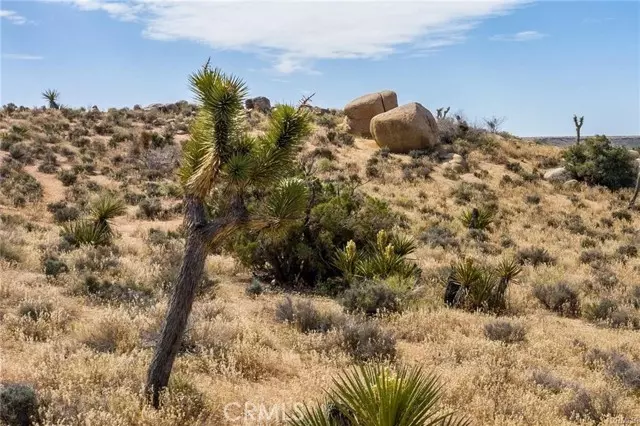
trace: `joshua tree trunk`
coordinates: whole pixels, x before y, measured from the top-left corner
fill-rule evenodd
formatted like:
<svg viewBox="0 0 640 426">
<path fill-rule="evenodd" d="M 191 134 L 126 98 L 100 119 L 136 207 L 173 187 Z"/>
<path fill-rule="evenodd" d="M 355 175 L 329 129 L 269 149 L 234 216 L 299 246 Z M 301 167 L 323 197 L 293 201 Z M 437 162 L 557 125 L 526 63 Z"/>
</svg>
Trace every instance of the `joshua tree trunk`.
<svg viewBox="0 0 640 426">
<path fill-rule="evenodd" d="M 198 231 L 206 222 L 203 204 L 198 199 L 187 200 L 187 209 L 185 219 L 188 232 L 184 256 L 177 281 L 175 285 L 163 326 L 160 339 L 157 343 L 152 361 L 148 371 L 147 382 L 147 392 L 155 408 L 159 407 L 159 393 L 167 386 L 174 361 L 181 344 L 182 339 L 193 303 L 197 284 L 202 278 L 206 256 L 206 245 L 202 233 Z"/>
<path fill-rule="evenodd" d="M 148 371 L 146 389 L 147 395 L 154 407 L 158 408 L 160 392 L 167 387 L 174 360 L 180 347 L 194 300 L 197 286 L 202 278 L 209 244 L 235 224 L 247 219 L 247 211 L 241 198 L 233 201 L 230 215 L 207 222 L 203 201 L 195 197 L 186 197 L 185 202 L 186 207 L 185 218 L 185 226 L 187 230 L 187 236 L 184 256 L 176 284 L 174 288 L 162 329 L 160 338 L 158 342 Z"/>
<path fill-rule="evenodd" d="M 633 207 L 640 192 L 640 171 L 639 169 L 634 193 L 631 199 L 629 204 L 629 208 L 633 208 Z"/>
</svg>

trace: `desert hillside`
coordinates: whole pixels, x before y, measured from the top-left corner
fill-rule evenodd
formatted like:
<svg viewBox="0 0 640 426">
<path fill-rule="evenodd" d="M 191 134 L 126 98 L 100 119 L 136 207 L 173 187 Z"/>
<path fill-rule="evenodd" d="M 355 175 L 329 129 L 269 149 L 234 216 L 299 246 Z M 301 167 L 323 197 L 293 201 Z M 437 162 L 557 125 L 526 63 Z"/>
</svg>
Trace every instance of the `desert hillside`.
<svg viewBox="0 0 640 426">
<path fill-rule="evenodd" d="M 37 425 L 180 425 L 287 424 L 283 414 L 298 404 L 318 402 L 340 372 L 361 364 L 417 365 L 438 376 L 443 392 L 437 409 L 467 418 L 475 425 L 526 425 L 619 424 L 640 419 L 640 212 L 628 207 L 634 187 L 612 190 L 572 179 L 568 184 L 543 178 L 547 171 L 563 166 L 563 148 L 527 142 L 511 135 L 470 128 L 460 134 L 455 120 L 439 120 L 442 142 L 434 150 L 395 154 L 379 148 L 374 140 L 348 134 L 343 111 L 308 108 L 313 127 L 296 156 L 295 174 L 314 188 L 306 217 L 311 241 L 273 242 L 282 236 L 256 237 L 251 230 L 240 231 L 219 244 L 206 259 L 206 277 L 199 285 L 187 332 L 159 411 L 144 403 L 144 381 L 184 249 L 183 188 L 176 174 L 197 108 L 185 101 L 175 104 L 125 109 L 2 109 L 0 120 L 0 382 L 26 385 L 35 391 L 38 401 Z M 350 253 L 343 239 L 357 241 L 358 254 L 388 237 L 415 245 L 399 261 L 398 274 L 375 274 L 362 281 L 335 260 Z M 501 302 L 481 298 L 470 283 L 464 299 L 445 304 L 445 291 L 452 278 L 479 274 L 473 283 L 487 283 L 508 266 L 512 274 Z M 97 199 L 118 199 L 126 206 L 109 220 L 110 235 L 95 243 L 79 229 L 94 218 Z M 246 110 L 245 131 L 257 137 L 269 131 L 268 113 Z M 282 272 L 263 260 L 278 255 Z M 260 407 L 278 415 L 260 417 Z"/>
</svg>

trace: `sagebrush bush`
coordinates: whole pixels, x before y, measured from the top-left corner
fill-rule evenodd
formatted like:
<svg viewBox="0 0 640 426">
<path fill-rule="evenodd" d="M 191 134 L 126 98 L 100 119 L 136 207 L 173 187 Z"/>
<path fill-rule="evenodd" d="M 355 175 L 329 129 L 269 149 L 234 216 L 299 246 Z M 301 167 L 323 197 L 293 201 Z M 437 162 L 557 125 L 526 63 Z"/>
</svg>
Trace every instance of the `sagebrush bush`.
<svg viewBox="0 0 640 426">
<path fill-rule="evenodd" d="M 618 328 L 629 327 L 635 329 L 640 328 L 640 318 L 627 310 L 620 307 L 618 302 L 608 298 L 604 298 L 599 301 L 591 303 L 586 305 L 583 312 L 583 316 L 590 321 L 597 323 L 603 323 L 613 328 Z"/>
<path fill-rule="evenodd" d="M 396 340 L 394 335 L 390 332 L 382 329 L 377 323 L 372 320 L 365 320 L 352 319 L 345 324 L 342 330 L 342 343 L 344 350 L 357 360 L 362 361 L 372 361 L 393 360 L 396 355 Z"/>
<path fill-rule="evenodd" d="M 533 294 L 546 308 L 563 316 L 572 317 L 577 317 L 580 313 L 580 300 L 577 292 L 570 286 L 562 281 L 553 285 L 538 285 L 534 287 Z"/>
<path fill-rule="evenodd" d="M 354 284 L 343 293 L 340 301 L 346 312 L 353 313 L 361 313 L 367 315 L 375 315 L 379 313 L 390 313 L 401 312 L 406 308 L 408 300 L 409 294 L 406 289 L 399 289 L 391 287 L 383 281 L 373 280 L 366 280 Z"/>
<path fill-rule="evenodd" d="M 592 185 L 600 185 L 614 190 L 619 188 L 630 187 L 635 183 L 636 174 L 633 159 L 627 148 L 613 146 L 605 135 L 598 135 L 586 139 L 581 143 L 573 145 L 564 152 L 563 157 L 566 163 L 566 169 L 577 179 Z"/>
<path fill-rule="evenodd" d="M 432 226 L 422 233 L 418 238 L 422 242 L 429 245 L 432 248 L 441 247 L 444 249 L 459 247 L 459 242 L 456 237 L 454 232 L 448 228 L 441 226 Z"/>
<path fill-rule="evenodd" d="M 4 383 L 0 385 L 0 420 L 9 426 L 28 426 L 35 423 L 37 419 L 39 405 L 37 396 L 33 387 L 25 384 Z"/>
<path fill-rule="evenodd" d="M 542 265 L 555 265 L 556 259 L 552 256 L 549 253 L 546 249 L 539 247 L 529 247 L 531 248 L 522 249 L 518 251 L 516 257 L 520 264 L 529 264 L 535 267 Z"/>
<path fill-rule="evenodd" d="M 580 388 L 575 391 L 571 400 L 562 406 L 562 410 L 567 419 L 578 422 L 593 421 L 597 424 L 601 423 L 606 417 L 617 415 L 616 401 L 613 394 L 606 392 L 594 393 L 582 388 Z"/>
<path fill-rule="evenodd" d="M 526 336 L 526 329 L 521 324 L 505 320 L 495 320 L 484 325 L 484 333 L 487 338 L 491 340 L 503 342 L 509 344 L 524 341 Z"/>
<path fill-rule="evenodd" d="M 333 328 L 337 327 L 341 323 L 341 319 L 330 313 L 326 313 L 318 310 L 311 301 L 297 301 L 294 303 L 288 295 L 284 300 L 278 303 L 276 307 L 276 319 L 281 322 L 286 322 L 292 325 L 301 332 L 305 333 L 312 332 L 326 332 Z"/>
</svg>

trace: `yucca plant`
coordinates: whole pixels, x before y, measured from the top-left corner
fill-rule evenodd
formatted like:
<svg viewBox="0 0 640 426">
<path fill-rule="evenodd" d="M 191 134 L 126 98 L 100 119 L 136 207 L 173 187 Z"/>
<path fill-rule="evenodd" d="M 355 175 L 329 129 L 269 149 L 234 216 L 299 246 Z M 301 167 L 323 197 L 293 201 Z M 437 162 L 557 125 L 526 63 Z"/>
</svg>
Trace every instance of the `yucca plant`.
<svg viewBox="0 0 640 426">
<path fill-rule="evenodd" d="M 355 276 L 363 278 L 376 278 L 383 279 L 395 276 L 406 278 L 414 276 L 419 269 L 416 264 L 407 260 L 407 256 L 417 250 L 414 240 L 409 237 L 392 234 L 388 234 L 385 230 L 380 230 L 377 235 L 376 242 L 369 252 L 359 253 L 353 241 L 349 241 L 344 250 L 338 250 L 334 259 L 334 265 L 342 272 L 344 277 L 348 280 Z"/>
<path fill-rule="evenodd" d="M 69 222 L 62 225 L 62 236 L 69 242 L 77 246 L 86 244 L 97 245 L 104 245 L 109 244 L 113 235 L 111 220 L 126 213 L 126 206 L 123 201 L 110 194 L 104 194 L 92 202 L 89 208 L 89 217 L 75 221 Z"/>
<path fill-rule="evenodd" d="M 58 103 L 58 101 L 60 94 L 57 90 L 49 89 L 42 93 L 42 98 L 49 102 L 49 108 L 54 109 L 59 109 L 60 107 Z"/>
<path fill-rule="evenodd" d="M 463 224 L 466 227 L 470 229 L 485 230 L 493 223 L 494 217 L 494 211 L 484 208 L 475 208 L 473 209 L 464 211 L 459 218 L 459 219 Z"/>
<path fill-rule="evenodd" d="M 160 392 L 167 386 L 174 360 L 179 349 L 193 302 L 197 285 L 201 281 L 206 257 L 210 249 L 218 247 L 222 240 L 244 228 L 271 233 L 277 238 L 279 232 L 303 215 L 307 204 L 307 185 L 301 180 L 290 177 L 296 149 L 309 133 L 311 120 L 307 108 L 302 108 L 309 99 L 303 100 L 300 108 L 280 104 L 273 109 L 267 129 L 263 135 L 255 137 L 245 132 L 242 125 L 244 119 L 243 100 L 248 90 L 242 81 L 219 70 L 210 68 L 208 63 L 190 77 L 190 85 L 200 109 L 190 129 L 190 137 L 183 147 L 179 176 L 184 192 L 186 242 L 184 256 L 155 351 L 148 371 L 146 389 L 153 405 L 158 408 Z"/>
<path fill-rule="evenodd" d="M 341 374 L 333 382 L 333 388 L 327 392 L 327 402 L 323 405 L 312 407 L 306 405 L 295 415 L 289 419 L 289 425 L 294 426 L 438 426 L 469 425 L 467 419 L 456 419 L 453 413 L 442 414 L 438 408 L 441 388 L 435 375 L 425 375 L 420 367 L 401 367 L 395 372 L 381 365 L 359 367 Z"/>
<path fill-rule="evenodd" d="M 472 310 L 478 310 L 500 312 L 506 308 L 506 291 L 509 285 L 521 272 L 521 268 L 516 261 L 512 259 L 508 260 L 504 259 L 494 268 L 488 266 L 476 264 L 472 259 L 466 259 L 453 265 L 449 286 L 455 284 L 456 288 L 451 305 L 462 307 Z"/>
</svg>

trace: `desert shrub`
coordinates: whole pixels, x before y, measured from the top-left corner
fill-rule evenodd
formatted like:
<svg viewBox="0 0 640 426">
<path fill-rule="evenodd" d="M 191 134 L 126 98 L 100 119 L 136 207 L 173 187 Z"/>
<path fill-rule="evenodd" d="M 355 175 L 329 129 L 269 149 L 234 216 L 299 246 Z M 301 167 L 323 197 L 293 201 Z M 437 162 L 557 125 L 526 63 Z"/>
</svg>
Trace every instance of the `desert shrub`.
<svg viewBox="0 0 640 426">
<path fill-rule="evenodd" d="M 563 282 L 552 285 L 538 285 L 534 287 L 533 294 L 546 308 L 563 316 L 572 317 L 577 317 L 580 313 L 580 302 L 578 294 L 571 286 Z"/>
<path fill-rule="evenodd" d="M 566 163 L 566 169 L 577 179 L 592 185 L 601 185 L 613 190 L 632 186 L 635 182 L 635 169 L 633 159 L 627 148 L 613 146 L 605 135 L 598 135 L 594 137 L 586 138 L 583 143 L 573 145 L 566 150 L 563 155 Z"/>
<path fill-rule="evenodd" d="M 136 215 L 139 218 L 143 218 L 151 220 L 163 218 L 165 215 L 165 211 L 162 206 L 160 199 L 154 197 L 152 198 L 145 198 L 141 200 L 138 204 L 138 211 Z"/>
<path fill-rule="evenodd" d="M 445 292 L 445 301 L 449 306 L 462 308 L 473 311 L 479 310 L 486 311 L 500 312 L 506 310 L 506 292 L 510 283 L 521 273 L 521 269 L 515 260 L 502 259 L 495 267 L 477 264 L 471 258 L 453 263 Z"/>
<path fill-rule="evenodd" d="M 454 234 L 449 228 L 438 226 L 432 226 L 420 235 L 418 239 L 432 248 L 439 247 L 446 249 L 453 247 L 458 247 L 459 243 Z"/>
<path fill-rule="evenodd" d="M 590 321 L 596 323 L 603 323 L 613 328 L 619 328 L 628 327 L 636 329 L 636 328 L 640 328 L 640 319 L 626 310 L 622 309 L 616 301 L 608 298 L 604 298 L 599 301 L 592 303 L 586 305 L 583 312 L 583 316 Z"/>
<path fill-rule="evenodd" d="M 562 406 L 562 410 L 567 419 L 574 421 L 593 421 L 597 424 L 601 423 L 607 416 L 615 416 L 617 413 L 615 399 L 612 394 L 605 392 L 595 394 L 579 387 L 574 393 L 572 399 Z"/>
<path fill-rule="evenodd" d="M 18 263 L 22 261 L 22 252 L 13 244 L 8 241 L 3 239 L 0 243 L 0 259 L 2 259 L 9 262 Z"/>
<path fill-rule="evenodd" d="M 34 388 L 28 385 L 22 384 L 4 383 L 0 385 L 0 420 L 5 424 L 12 426 L 27 426 L 35 423 L 38 413 L 38 408 L 39 404 Z"/>
<path fill-rule="evenodd" d="M 615 377 L 621 381 L 626 386 L 636 391 L 640 390 L 640 363 L 631 361 L 625 356 L 616 352 L 612 352 L 608 360 L 607 371 L 610 375 Z"/>
<path fill-rule="evenodd" d="M 543 264 L 548 265 L 555 265 L 556 259 L 552 256 L 549 253 L 546 249 L 539 247 L 532 247 L 528 248 L 519 250 L 516 256 L 519 263 L 523 265 L 525 264 L 529 264 L 535 267 Z"/>
<path fill-rule="evenodd" d="M 352 134 L 342 129 L 332 129 L 327 132 L 327 138 L 329 142 L 338 145 L 348 146 L 352 146 L 355 142 L 355 138 Z"/>
<path fill-rule="evenodd" d="M 25 317 L 30 319 L 36 321 L 50 317 L 53 310 L 53 305 L 51 302 L 47 302 L 39 300 L 24 300 L 19 304 L 18 308 L 18 312 L 19 316 Z"/>
<path fill-rule="evenodd" d="M 575 388 L 576 384 L 568 382 L 564 380 L 558 378 L 552 374 L 548 371 L 542 370 L 537 370 L 533 372 L 533 379 L 536 384 L 541 386 L 549 390 L 554 393 L 558 393 L 562 391 L 567 388 Z"/>
<path fill-rule="evenodd" d="M 640 285 L 635 285 L 631 290 L 630 292 L 629 299 L 630 304 L 636 309 L 640 309 Z"/>
<path fill-rule="evenodd" d="M 20 142 L 14 144 L 10 146 L 8 150 L 10 155 L 12 159 L 25 163 L 31 162 L 31 152 L 29 148 L 25 143 Z"/>
<path fill-rule="evenodd" d="M 342 330 L 342 343 L 343 349 L 358 361 L 389 360 L 393 360 L 396 355 L 396 340 L 393 334 L 384 330 L 373 320 L 367 320 L 367 321 L 354 319 L 347 322 Z"/>
<path fill-rule="evenodd" d="M 337 250 L 343 248 L 352 239 L 358 247 L 366 247 L 375 243 L 377 233 L 383 229 L 387 230 L 404 223 L 404 219 L 392 211 L 385 202 L 345 190 L 338 192 L 335 185 L 330 184 L 322 185 L 314 185 L 314 194 L 308 207 L 306 218 L 300 223 L 295 224 L 276 237 L 262 233 L 247 231 L 240 232 L 228 242 L 227 248 L 238 256 L 242 264 L 250 268 L 264 281 L 274 280 L 281 285 L 290 285 L 295 284 L 312 286 L 343 274 L 331 261 Z"/>
<path fill-rule="evenodd" d="M 586 264 L 590 264 L 596 262 L 602 262 L 606 260 L 606 256 L 599 250 L 593 249 L 595 250 L 590 250 L 582 251 L 579 257 L 580 263 Z"/>
<path fill-rule="evenodd" d="M 621 257 L 625 258 L 630 258 L 637 257 L 638 255 L 638 249 L 636 245 L 630 244 L 625 244 L 621 245 L 617 248 L 616 253 Z"/>
<path fill-rule="evenodd" d="M 283 301 L 279 302 L 276 307 L 276 319 L 281 322 L 286 322 L 292 325 L 298 330 L 303 333 L 314 332 L 326 332 L 335 327 L 339 324 L 339 319 L 334 315 L 322 312 L 315 307 L 311 301 L 298 301 L 294 303 L 290 297 L 286 297 Z"/>
<path fill-rule="evenodd" d="M 355 284 L 344 292 L 340 300 L 340 302 L 348 313 L 361 313 L 367 315 L 374 315 L 387 312 L 389 313 L 402 312 L 406 306 L 407 302 L 408 294 L 407 290 L 403 289 L 394 288 L 382 281 L 368 280 Z"/>
<path fill-rule="evenodd" d="M 125 353 L 134 349 L 138 340 L 137 333 L 132 327 L 129 318 L 121 316 L 116 312 L 102 318 L 85 330 L 79 341 L 95 351 L 105 353 Z"/>
<path fill-rule="evenodd" d="M 251 297 L 256 297 L 260 295 L 264 292 L 264 288 L 261 282 L 255 278 L 253 278 L 250 282 L 245 289 L 245 294 Z"/>
<path fill-rule="evenodd" d="M 54 221 L 57 223 L 62 223 L 75 220 L 80 216 L 80 212 L 77 208 L 72 206 L 68 206 L 65 202 L 61 201 L 55 203 L 51 203 L 47 205 L 47 210 L 53 214 Z"/>
<path fill-rule="evenodd" d="M 536 205 L 540 203 L 541 199 L 541 197 L 537 194 L 529 194 L 525 196 L 525 201 L 526 203 Z"/>
<path fill-rule="evenodd" d="M 392 373 L 386 366 L 373 366 L 363 366 L 344 373 L 334 380 L 333 389 L 327 392 L 327 401 L 322 405 L 311 407 L 304 405 L 297 416 L 292 416 L 288 423 L 291 426 L 330 426 L 369 425 L 418 425 L 433 426 L 437 425 L 464 426 L 469 424 L 465 419 L 455 419 L 451 413 L 442 415 L 437 406 L 440 396 L 440 387 L 435 376 L 424 376 L 420 367 L 403 367 Z"/>
<path fill-rule="evenodd" d="M 65 186 L 70 186 L 75 184 L 77 180 L 77 173 L 72 170 L 63 170 L 58 173 L 58 178 L 62 183 Z"/>
<path fill-rule="evenodd" d="M 60 260 L 56 257 L 46 257 L 43 262 L 43 266 L 44 272 L 47 277 L 56 277 L 62 273 L 68 272 L 68 266 L 64 262 Z"/>
<path fill-rule="evenodd" d="M 20 207 L 25 206 L 27 202 L 36 202 L 43 198 L 43 190 L 41 184 L 34 177 L 27 173 L 19 166 L 15 164 L 4 164 L 0 170 L 0 191 L 12 201 L 15 206 Z"/>
<path fill-rule="evenodd" d="M 520 342 L 525 340 L 526 332 L 525 328 L 520 324 L 505 320 L 495 320 L 484 325 L 484 334 L 489 340 L 500 341 L 507 344 L 512 343 Z"/>
<path fill-rule="evenodd" d="M 141 303 L 145 303 L 149 301 L 152 294 L 151 290 L 142 287 L 132 282 L 123 284 L 104 279 L 100 279 L 93 275 L 88 275 L 80 282 L 77 288 L 78 293 L 88 296 L 97 300 Z"/>
</svg>

